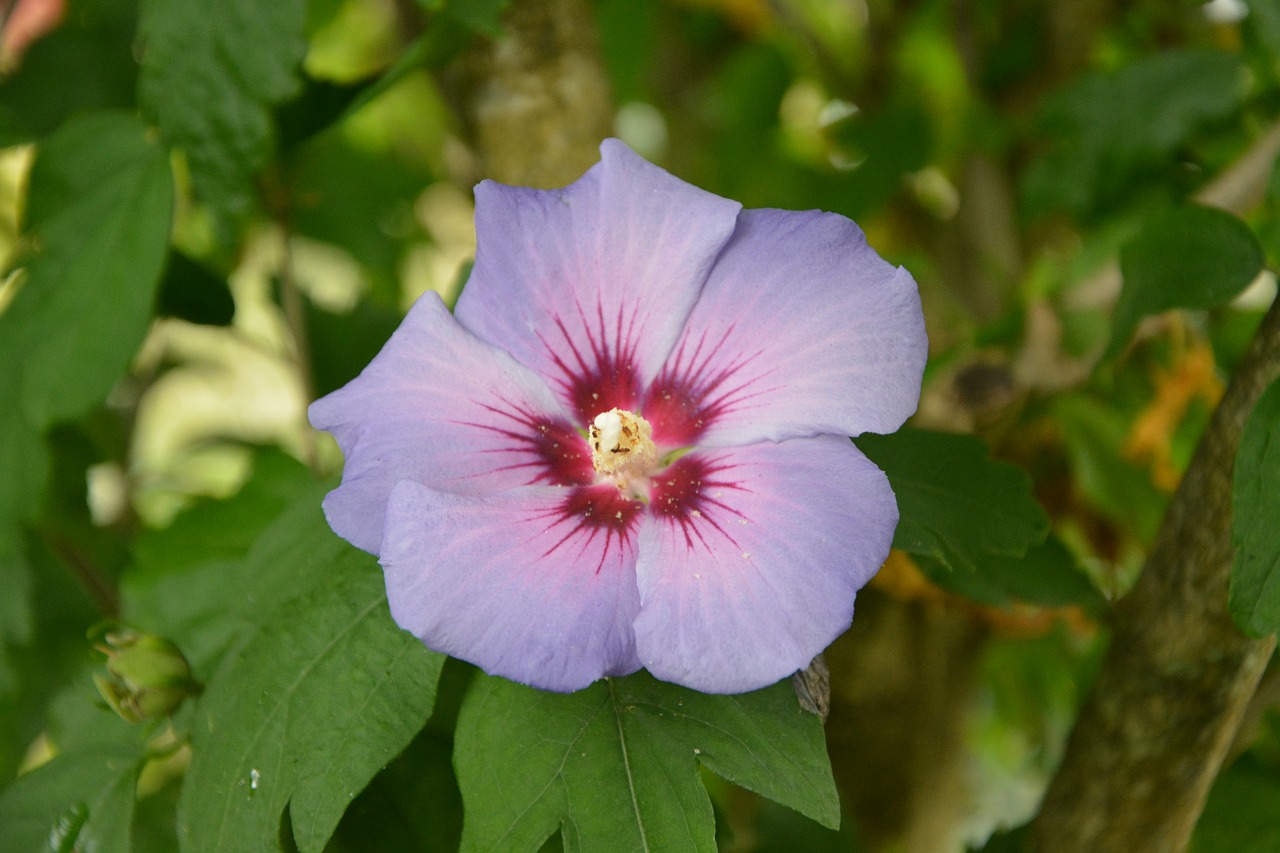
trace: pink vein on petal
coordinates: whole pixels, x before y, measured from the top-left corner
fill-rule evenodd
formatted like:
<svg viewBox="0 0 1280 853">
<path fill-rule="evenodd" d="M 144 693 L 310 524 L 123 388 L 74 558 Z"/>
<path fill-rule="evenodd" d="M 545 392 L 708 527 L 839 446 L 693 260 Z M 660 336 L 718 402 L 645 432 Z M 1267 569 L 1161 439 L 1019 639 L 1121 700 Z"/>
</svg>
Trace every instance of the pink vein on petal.
<svg viewBox="0 0 1280 853">
<path fill-rule="evenodd" d="M 605 539 L 595 571 L 599 575 L 608 556 L 615 551 L 614 542 L 616 537 L 618 550 L 628 546 L 634 533 L 636 523 L 645 508 L 641 502 L 625 498 L 611 485 L 575 487 L 558 505 L 534 514 L 530 520 L 546 522 L 548 531 L 563 524 L 571 525 L 567 531 L 540 555 L 540 559 L 546 558 L 574 539 L 581 537 L 581 546 L 577 556 L 581 558 L 595 541 L 602 529 Z"/>
<path fill-rule="evenodd" d="M 608 321 L 601 303 L 597 301 L 594 323 L 576 297 L 573 302 L 590 352 L 585 354 L 575 341 L 563 318 L 557 315 L 553 322 L 563 341 L 563 346 L 555 344 L 538 332 L 538 337 L 549 358 L 562 375 L 551 379 L 585 424 L 601 411 L 616 408 L 635 409 L 638 392 L 638 380 L 635 368 L 638 312 L 619 309 L 615 319 L 611 346 Z"/>
<path fill-rule="evenodd" d="M 656 440 L 665 446 L 690 446 L 716 420 L 737 410 L 755 397 L 770 393 L 774 388 L 756 385 L 773 371 L 767 370 L 733 384 L 728 383 L 765 353 L 764 349 L 740 353 L 732 357 L 728 364 L 713 371 L 712 364 L 731 348 L 729 341 L 735 329 L 731 324 L 714 344 L 709 344 L 706 330 L 700 332 L 690 353 L 687 348 L 691 338 L 683 339 L 647 393 L 643 410 L 653 426 Z"/>
<path fill-rule="evenodd" d="M 516 427 L 506 427 L 499 424 L 470 421 L 449 421 L 459 425 L 483 430 L 507 438 L 513 445 L 476 451 L 485 454 L 505 454 L 520 453 L 532 455 L 532 459 L 497 466 L 491 471 L 505 471 L 526 468 L 533 469 L 528 485 L 540 484 L 557 485 L 583 485 L 592 481 L 593 471 L 587 446 L 575 430 L 567 424 L 538 414 L 517 404 L 501 399 L 498 405 L 478 403 L 481 408 L 497 417 L 513 421 Z"/>
<path fill-rule="evenodd" d="M 723 457 L 696 454 L 682 457 L 653 479 L 650 497 L 650 511 L 660 519 L 679 526 L 687 547 L 692 550 L 696 543 L 709 554 L 713 547 L 705 540 L 709 528 L 714 529 L 737 549 L 738 544 L 735 538 L 722 523 L 725 513 L 744 520 L 741 513 L 720 499 L 723 489 L 750 492 L 740 482 L 723 477 L 735 467 L 725 463 Z"/>
</svg>

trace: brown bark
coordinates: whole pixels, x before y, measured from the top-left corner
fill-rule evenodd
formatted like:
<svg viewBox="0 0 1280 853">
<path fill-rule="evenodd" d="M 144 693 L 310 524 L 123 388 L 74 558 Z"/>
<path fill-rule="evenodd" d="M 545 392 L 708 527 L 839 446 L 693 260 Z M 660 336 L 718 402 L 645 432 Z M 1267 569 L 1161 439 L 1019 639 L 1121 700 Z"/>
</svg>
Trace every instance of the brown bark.
<svg viewBox="0 0 1280 853">
<path fill-rule="evenodd" d="M 489 177 L 508 184 L 546 188 L 566 186 L 599 160 L 598 143 L 611 134 L 613 114 L 611 95 L 591 12 L 585 0 L 516 0 L 505 14 L 503 35 L 478 45 L 452 67 L 444 87 L 454 101 L 478 160 L 475 177 Z"/>
<path fill-rule="evenodd" d="M 1265 387 L 1280 373 L 1280 303 L 1271 308 L 1205 432 L 1180 487 L 1172 501 L 1143 572 L 1132 592 L 1117 605 L 1112 644 L 1068 743 L 1063 763 L 1050 785 L 1032 831 L 1037 849 L 1057 853 L 1105 851 L 1168 853 L 1184 849 L 1261 674 L 1275 647 L 1275 638 L 1246 639 L 1227 614 L 1227 594 L 1232 563 L 1231 508 L 1234 461 L 1244 423 Z"/>
</svg>

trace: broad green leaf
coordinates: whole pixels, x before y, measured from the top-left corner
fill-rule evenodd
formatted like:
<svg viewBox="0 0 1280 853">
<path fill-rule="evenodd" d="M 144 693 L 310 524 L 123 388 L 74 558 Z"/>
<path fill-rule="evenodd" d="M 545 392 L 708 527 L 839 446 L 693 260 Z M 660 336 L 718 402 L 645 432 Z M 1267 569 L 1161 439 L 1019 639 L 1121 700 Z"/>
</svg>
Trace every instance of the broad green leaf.
<svg viewBox="0 0 1280 853">
<path fill-rule="evenodd" d="M 898 501 L 900 519 L 894 538 L 894 546 L 909 553 L 935 560 L 950 568 L 980 573 L 989 555 L 1020 556 L 1045 539 L 1049 529 L 1048 516 L 1031 494 L 1031 481 L 1026 472 L 1012 464 L 988 459 L 986 444 L 972 436 L 905 429 L 889 436 L 866 434 L 857 438 L 856 445 L 887 474 Z"/>
<path fill-rule="evenodd" d="M 762 794 L 831 827 L 839 824 L 839 807 L 819 718 L 800 709 L 789 681 L 749 694 L 730 696 L 700 694 L 641 674 L 605 680 L 570 695 L 542 692 L 498 678 L 478 676 L 458 717 L 454 761 L 466 811 L 462 850 L 534 851 L 559 828 L 566 851 L 716 850 L 712 805 L 699 779 L 699 764 L 729 781 Z"/>
<path fill-rule="evenodd" d="M 11 693 L 17 684 L 9 649 L 31 640 L 34 620 L 31 598 L 31 573 L 26 560 L 21 521 L 30 519 L 36 511 L 47 473 L 47 454 L 38 432 L 29 425 L 16 406 L 0 406 L 0 699 Z M 0 372 L 0 399 L 16 400 L 16 372 Z M 0 316 L 0 329 L 5 325 Z"/>
<path fill-rule="evenodd" d="M 136 783 L 143 761 L 142 749 L 134 743 L 96 745 L 56 756 L 46 764 L 21 777 L 0 796 L 0 849 L 11 851 L 79 850 L 106 853 L 128 853 Z"/>
<path fill-rule="evenodd" d="M 1187 50 L 1159 52 L 1126 64 L 1111 74 L 1091 74 L 1078 79 L 1049 102 L 1041 122 L 1049 148 L 1027 171 L 1023 191 L 1033 212 L 1063 209 L 1080 217 L 1124 200 L 1136 178 L 1163 164 L 1173 166 L 1170 155 L 1199 129 L 1234 112 L 1244 100 L 1248 77 L 1238 57 L 1218 51 Z"/>
<path fill-rule="evenodd" d="M 1224 304 L 1237 295 L 1257 276 L 1265 261 L 1263 249 L 1250 228 L 1237 218 L 1221 210 L 1195 205 L 1187 205 L 1163 211 L 1148 219 L 1139 235 L 1122 249 L 1120 257 L 1123 285 L 1115 310 L 1109 354 L 1114 354 L 1124 346 L 1140 320 L 1147 315 L 1175 308 L 1204 309 Z"/>
<path fill-rule="evenodd" d="M 127 621 L 178 642 L 200 677 L 207 677 L 220 655 L 247 630 L 255 626 L 262 613 L 306 592 L 327 578 L 326 568 L 347 546 L 328 529 L 319 507 L 325 487 L 302 465 L 279 451 L 263 450 L 255 459 L 253 475 L 238 494 L 227 499 L 198 504 L 177 517 L 167 529 L 146 531 L 137 540 L 134 566 L 123 575 L 121 586 L 122 611 Z"/>
<path fill-rule="evenodd" d="M 1263 636 L 1280 630 L 1280 536 L 1277 532 L 1280 519 L 1280 380 L 1275 380 L 1263 394 L 1248 419 L 1242 435 L 1235 464 L 1233 488 L 1233 545 L 1236 550 L 1229 592 L 1229 609 L 1235 622 L 1249 635 Z"/>
<path fill-rule="evenodd" d="M 31 574 L 21 549 L 20 536 L 14 531 L 7 535 L 0 529 L 0 703 L 15 691 L 19 683 L 18 675 L 10 656 L 10 648 L 25 644 L 31 640 L 34 619 L 31 597 Z"/>
<path fill-rule="evenodd" d="M 452 767 L 452 741 L 433 730 L 434 721 L 357 796 L 345 814 L 325 853 L 362 853 L 373 850 L 383 853 L 457 853 L 463 820 L 461 799 Z"/>
<path fill-rule="evenodd" d="M 31 171 L 26 227 L 33 251 L 15 299 L 0 319 L 0 362 L 18 370 L 18 401 L 28 422 L 39 428 L 79 415 L 103 399 L 130 362 L 147 329 L 169 237 L 173 195 L 168 157 L 148 139 L 137 118 L 124 114 L 88 114 L 68 122 L 41 145 Z"/>
<path fill-rule="evenodd" d="M 322 850 L 349 803 L 387 762 L 403 750 L 430 717 L 442 659 L 391 622 L 382 579 L 371 557 L 345 546 L 339 554 L 309 570 L 323 580 L 311 592 L 259 617 L 262 628 L 237 647 L 212 678 L 194 713 L 193 759 L 184 784 L 179 811 L 179 836 L 183 850 L 275 850 L 282 813 L 288 806 L 294 840 L 304 853 Z"/>
<path fill-rule="evenodd" d="M 281 451 L 265 447 L 254 455 L 252 473 L 236 495 L 219 500 L 205 499 L 183 511 L 166 528 L 143 530 L 136 541 L 134 575 L 139 577 L 160 576 L 210 559 L 237 559 L 243 557 L 267 526 L 287 508 L 322 493 L 316 477 L 299 462 Z"/>
<path fill-rule="evenodd" d="M 132 55 L 135 28 L 133 0 L 69 0 L 62 25 L 27 48 L 18 67 L 0 78 L 0 146 L 34 141 L 57 128 L 67 117 L 96 110 L 131 108 L 136 85 L 137 67 Z"/>
<path fill-rule="evenodd" d="M 343 135 L 333 132 L 310 141 L 294 153 L 289 179 L 289 193 L 299 200 L 292 225 L 297 233 L 339 246 L 359 262 L 371 280 L 373 294 L 382 294 L 385 311 L 399 306 L 388 294 L 398 299 L 400 274 L 406 242 L 420 233 L 413 216 L 413 205 L 429 176 L 422 170 L 411 169 L 386 156 L 377 156 L 350 143 Z M 352 368 L 364 365 L 353 355 L 340 346 L 329 358 L 346 360 Z M 327 347 L 318 342 L 312 349 L 315 357 L 325 356 Z"/>
<path fill-rule="evenodd" d="M 1051 534 L 1044 542 L 1031 546 L 1023 556 L 984 555 L 976 573 L 954 572 L 926 557 L 918 557 L 917 562 L 927 576 L 942 587 L 985 603 L 1002 607 L 1016 601 L 1048 607 L 1077 605 L 1091 613 L 1102 613 L 1108 602 L 1078 565 L 1075 558 L 1059 539 Z"/>
<path fill-rule="evenodd" d="M 305 52 L 306 0 L 274 0 L 268 4 L 250 0 L 142 0 L 140 27 L 141 41 L 144 48 L 138 94 L 144 110 L 159 124 L 169 141 L 185 150 L 197 194 L 222 218 L 234 217 L 247 211 L 252 195 L 251 178 L 268 163 L 273 145 L 270 107 L 291 97 L 299 87 L 299 67 Z"/>
<path fill-rule="evenodd" d="M 1192 838 L 1191 853 L 1274 853 L 1280 845 L 1280 770 L 1265 766 L 1246 753 L 1216 779 Z"/>
<path fill-rule="evenodd" d="M 48 452 L 40 433 L 55 421 L 76 416 L 102 400 L 126 368 L 145 333 L 169 233 L 172 199 L 169 165 L 163 152 L 147 140 L 139 122 L 125 114 L 92 114 L 71 120 L 42 144 L 31 172 L 26 224 L 31 251 L 13 301 L 0 317 L 0 384 L 0 498 L 0 592 L 6 603 L 0 607 L 0 639 L 23 641 L 29 632 L 30 616 L 20 523 L 36 516 L 48 475 Z M 0 682 L 8 665 L 0 660 Z"/>
<path fill-rule="evenodd" d="M 1271 56 L 1273 72 L 1280 71 L 1280 3 L 1275 0 L 1247 0 L 1249 13 L 1244 23 L 1246 30 Z"/>
</svg>

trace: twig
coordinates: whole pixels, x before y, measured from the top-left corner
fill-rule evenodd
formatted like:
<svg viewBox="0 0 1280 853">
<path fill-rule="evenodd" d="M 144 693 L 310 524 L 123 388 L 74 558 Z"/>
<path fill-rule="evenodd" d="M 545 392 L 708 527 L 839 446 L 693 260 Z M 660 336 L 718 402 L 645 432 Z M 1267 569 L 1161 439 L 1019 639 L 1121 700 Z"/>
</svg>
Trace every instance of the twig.
<svg viewBox="0 0 1280 853">
<path fill-rule="evenodd" d="M 308 403 L 315 398 L 312 363 L 304 305 L 295 278 L 292 260 L 291 228 L 286 217 L 280 216 L 278 220 L 280 229 L 281 251 L 279 273 L 283 314 L 292 339 L 295 368 L 304 398 Z M 304 461 L 312 470 L 316 470 L 318 464 L 314 431 L 307 418 L 304 410 L 300 432 Z"/>
<path fill-rule="evenodd" d="M 69 568 L 72 574 L 88 594 L 104 619 L 113 620 L 119 618 L 120 608 L 119 592 L 114 582 L 101 572 L 98 566 L 85 554 L 68 539 L 51 530 L 39 530 L 40 537 L 45 543 Z"/>
</svg>

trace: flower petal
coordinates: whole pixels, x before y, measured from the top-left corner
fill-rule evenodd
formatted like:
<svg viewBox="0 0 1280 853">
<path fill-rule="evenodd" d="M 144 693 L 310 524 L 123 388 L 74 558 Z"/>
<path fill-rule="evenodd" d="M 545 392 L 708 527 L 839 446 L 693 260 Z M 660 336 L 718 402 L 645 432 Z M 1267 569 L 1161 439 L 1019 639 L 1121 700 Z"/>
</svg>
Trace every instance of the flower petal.
<svg viewBox="0 0 1280 853">
<path fill-rule="evenodd" d="M 629 674 L 639 669 L 631 624 L 639 606 L 634 572 L 636 534 L 643 505 L 623 499 L 613 486 L 570 488 L 531 487 L 493 496 L 467 497 L 438 491 L 407 481 L 392 490 L 381 554 L 392 616 L 432 649 L 472 662 L 488 672 L 543 689 L 565 692 L 581 689 L 600 677 Z"/>
<path fill-rule="evenodd" d="M 894 431 L 916 408 L 928 348 L 918 290 L 910 274 L 883 261 L 867 244 L 858 226 L 842 216 L 814 211 L 747 210 L 739 217 L 737 231 L 715 266 L 669 360 L 649 391 L 641 411 L 653 426 L 655 441 L 666 446 L 732 446 L 823 433 L 843 435 Z"/>
<path fill-rule="evenodd" d="M 535 483 L 570 484 L 589 483 L 594 476 L 587 444 L 566 420 L 563 409 L 542 380 L 501 351 L 475 338 L 456 323 L 435 293 L 421 297 L 381 352 L 354 381 L 310 405 L 309 416 L 313 426 L 334 433 L 346 457 L 342 485 L 327 496 L 324 509 L 333 529 L 358 547 L 378 554 L 385 509 L 393 485 L 407 479 L 459 494 L 483 494 Z"/>
<path fill-rule="evenodd" d="M 642 607 L 635 623 L 638 658 L 658 678 L 712 693 L 744 692 L 766 686 L 804 667 L 851 624 L 855 591 L 867 582 L 887 557 L 899 513 L 886 476 L 845 438 L 821 436 L 738 448 L 688 453 L 655 479 L 649 514 L 640 532 L 637 571 Z"/>
<path fill-rule="evenodd" d="M 673 345 L 714 261 L 732 233 L 741 205 L 698 189 L 649 164 L 616 139 L 601 145 L 602 160 L 575 183 L 558 191 L 520 188 L 484 181 L 476 189 L 477 262 L 455 309 L 459 321 L 481 338 L 503 348 L 544 377 L 585 426 L 596 414 L 614 407 L 635 410 L 640 393 L 656 373 Z"/>
</svg>

